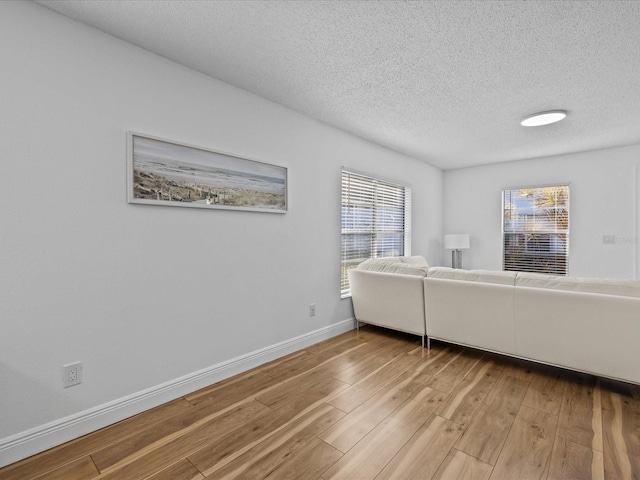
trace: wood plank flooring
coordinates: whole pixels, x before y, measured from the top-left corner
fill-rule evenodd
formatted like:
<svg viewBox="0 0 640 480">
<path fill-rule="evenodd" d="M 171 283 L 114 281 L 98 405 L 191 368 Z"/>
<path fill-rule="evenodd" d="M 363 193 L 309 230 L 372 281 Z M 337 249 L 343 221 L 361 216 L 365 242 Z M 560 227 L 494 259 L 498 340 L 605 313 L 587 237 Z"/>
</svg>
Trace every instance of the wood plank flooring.
<svg viewBox="0 0 640 480">
<path fill-rule="evenodd" d="M 308 480 L 363 479 L 499 480 L 640 479 L 640 387 L 437 342 L 428 350 L 422 349 L 416 337 L 366 326 L 287 356 L 0 470 L 0 480 L 32 479 L 101 480 L 303 479 Z"/>
</svg>

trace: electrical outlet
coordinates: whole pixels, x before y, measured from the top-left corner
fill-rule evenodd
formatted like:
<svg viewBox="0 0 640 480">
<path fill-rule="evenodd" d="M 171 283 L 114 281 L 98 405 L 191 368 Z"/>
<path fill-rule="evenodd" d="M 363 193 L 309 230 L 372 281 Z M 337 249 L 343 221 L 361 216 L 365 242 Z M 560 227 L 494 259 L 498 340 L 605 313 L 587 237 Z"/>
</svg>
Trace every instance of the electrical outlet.
<svg viewBox="0 0 640 480">
<path fill-rule="evenodd" d="M 82 382 L 82 365 L 80 361 L 75 363 L 66 365 L 63 366 L 63 384 L 65 388 L 78 384 Z"/>
<path fill-rule="evenodd" d="M 311 303 L 309 307 L 309 316 L 312 317 L 316 315 L 316 305 L 315 303 Z"/>
</svg>

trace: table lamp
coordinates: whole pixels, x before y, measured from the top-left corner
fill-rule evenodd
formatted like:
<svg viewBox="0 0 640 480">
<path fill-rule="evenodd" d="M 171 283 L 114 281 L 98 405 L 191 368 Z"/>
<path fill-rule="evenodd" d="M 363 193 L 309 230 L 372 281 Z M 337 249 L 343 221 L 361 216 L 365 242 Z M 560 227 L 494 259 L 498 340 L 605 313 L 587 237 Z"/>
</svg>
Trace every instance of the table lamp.
<svg viewBox="0 0 640 480">
<path fill-rule="evenodd" d="M 444 236 L 444 243 L 445 249 L 449 249 L 452 250 L 452 268 L 462 268 L 462 249 L 470 249 L 470 238 L 469 234 L 449 234 Z"/>
</svg>

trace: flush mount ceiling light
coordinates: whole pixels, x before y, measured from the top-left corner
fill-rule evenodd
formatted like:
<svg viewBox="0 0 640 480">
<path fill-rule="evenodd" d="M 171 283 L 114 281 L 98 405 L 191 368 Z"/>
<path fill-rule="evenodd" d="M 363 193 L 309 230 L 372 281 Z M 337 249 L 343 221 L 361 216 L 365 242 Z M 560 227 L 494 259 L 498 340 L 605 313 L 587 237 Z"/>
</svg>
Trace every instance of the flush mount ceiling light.
<svg viewBox="0 0 640 480">
<path fill-rule="evenodd" d="M 530 127 L 531 126 L 539 126 L 546 125 L 557 122 L 563 119 L 567 116 L 567 112 L 563 110 L 555 110 L 551 111 L 540 112 L 526 117 L 520 122 L 522 126 Z"/>
</svg>

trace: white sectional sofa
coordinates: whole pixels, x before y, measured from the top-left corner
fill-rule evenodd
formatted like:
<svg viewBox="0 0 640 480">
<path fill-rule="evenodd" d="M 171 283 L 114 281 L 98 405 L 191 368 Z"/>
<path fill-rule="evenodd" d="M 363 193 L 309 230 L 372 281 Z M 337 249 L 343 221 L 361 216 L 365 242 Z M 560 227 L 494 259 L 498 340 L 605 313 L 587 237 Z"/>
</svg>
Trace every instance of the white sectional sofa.
<svg viewBox="0 0 640 480">
<path fill-rule="evenodd" d="M 350 272 L 354 312 L 357 320 L 420 335 L 424 337 L 472 347 L 633 383 L 640 384 L 640 281 L 550 276 L 530 273 L 477 270 L 460 270 L 443 267 L 428 267 L 413 256 L 402 259 L 375 259 Z M 422 286 L 422 296 L 417 289 Z"/>
</svg>

